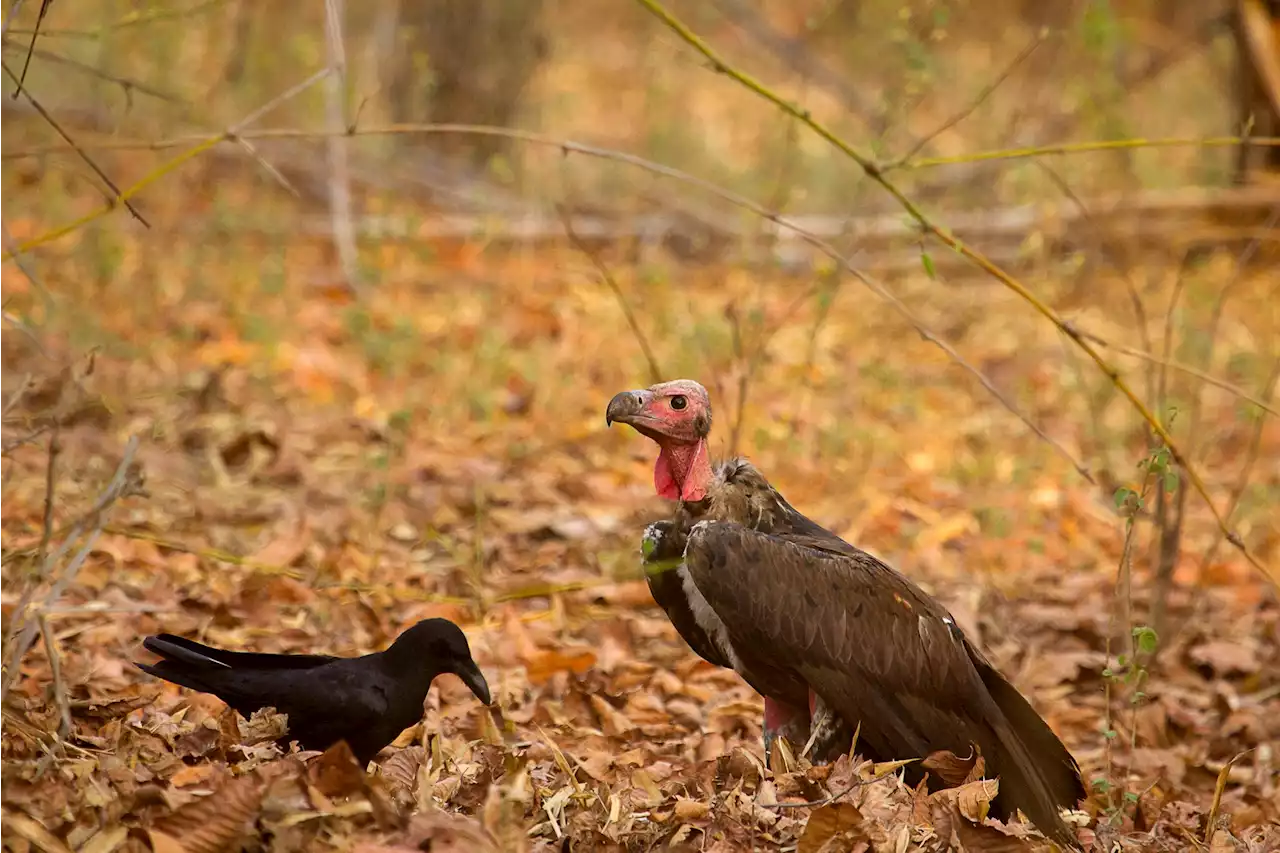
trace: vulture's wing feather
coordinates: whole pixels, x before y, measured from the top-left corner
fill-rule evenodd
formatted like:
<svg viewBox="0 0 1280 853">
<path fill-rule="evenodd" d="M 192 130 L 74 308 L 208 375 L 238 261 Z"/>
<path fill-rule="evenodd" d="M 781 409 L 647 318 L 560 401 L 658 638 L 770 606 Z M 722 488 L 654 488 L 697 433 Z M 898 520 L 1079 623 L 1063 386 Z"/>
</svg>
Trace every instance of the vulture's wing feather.
<svg viewBox="0 0 1280 853">
<path fill-rule="evenodd" d="M 1073 759 L 1040 717 L 968 642 L 946 609 L 897 572 L 870 555 L 853 548 L 838 553 L 823 536 L 817 548 L 803 543 L 810 536 L 771 536 L 728 522 L 701 522 L 691 530 L 685 552 L 686 571 L 725 626 L 732 642 L 800 672 L 811 688 L 850 725 L 861 725 L 860 736 L 879 756 L 897 758 L 923 757 L 942 748 L 963 755 L 976 742 L 992 775 L 1000 775 L 1004 812 L 1020 807 L 1043 831 L 1069 844 L 1075 839 L 1057 813 L 1057 807 L 1074 807 L 1084 794 Z"/>
<path fill-rule="evenodd" d="M 649 588 L 655 601 L 665 612 L 677 631 L 695 653 L 714 665 L 726 668 L 732 668 L 726 656 L 694 616 L 678 570 L 683 561 L 683 554 L 686 538 L 682 523 L 676 521 L 658 521 L 646 527 L 642 540 L 643 563 Z"/>
</svg>

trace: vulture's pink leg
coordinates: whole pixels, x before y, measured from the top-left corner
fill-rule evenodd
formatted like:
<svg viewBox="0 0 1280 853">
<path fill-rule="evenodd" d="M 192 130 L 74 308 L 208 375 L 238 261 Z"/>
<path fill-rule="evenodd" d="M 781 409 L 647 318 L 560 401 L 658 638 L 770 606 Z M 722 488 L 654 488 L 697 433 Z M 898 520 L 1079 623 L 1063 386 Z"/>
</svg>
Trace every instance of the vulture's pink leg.
<svg viewBox="0 0 1280 853">
<path fill-rule="evenodd" d="M 769 763 L 773 742 L 781 735 L 787 739 L 797 753 L 809 738 L 809 714 L 807 709 L 797 708 L 788 704 L 765 696 L 765 714 L 763 735 L 765 762 Z"/>
</svg>

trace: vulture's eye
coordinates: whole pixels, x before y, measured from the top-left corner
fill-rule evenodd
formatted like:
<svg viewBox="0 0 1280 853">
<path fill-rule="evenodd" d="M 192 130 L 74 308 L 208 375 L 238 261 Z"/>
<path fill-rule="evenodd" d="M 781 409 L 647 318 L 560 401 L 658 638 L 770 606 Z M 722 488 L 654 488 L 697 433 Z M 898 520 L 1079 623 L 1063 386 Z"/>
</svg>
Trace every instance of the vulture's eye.
<svg viewBox="0 0 1280 853">
<path fill-rule="evenodd" d="M 673 410 L 684 410 L 687 406 L 687 398 L 683 395 L 677 395 L 671 398 L 670 404 Z"/>
</svg>

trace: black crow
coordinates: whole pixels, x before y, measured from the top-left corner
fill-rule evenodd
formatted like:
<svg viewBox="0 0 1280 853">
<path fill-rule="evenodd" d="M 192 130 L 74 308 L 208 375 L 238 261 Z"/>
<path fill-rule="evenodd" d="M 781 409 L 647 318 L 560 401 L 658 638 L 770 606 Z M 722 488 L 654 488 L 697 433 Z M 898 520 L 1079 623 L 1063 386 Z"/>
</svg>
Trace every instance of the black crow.
<svg viewBox="0 0 1280 853">
<path fill-rule="evenodd" d="M 402 633 L 388 649 L 357 658 L 342 658 L 326 655 L 276 654 L 225 651 L 169 634 L 148 636 L 143 646 L 165 659 L 154 664 L 135 664 L 143 671 L 172 683 L 217 696 L 246 718 L 262 707 L 272 707 L 288 716 L 286 735 L 279 741 L 284 749 L 295 739 L 303 749 L 323 750 L 343 739 L 363 766 L 405 729 L 422 720 L 424 699 L 435 676 L 445 672 L 456 674 L 486 706 L 492 702 L 487 682 L 472 657 L 464 632 L 446 618 L 425 619 Z"/>
</svg>

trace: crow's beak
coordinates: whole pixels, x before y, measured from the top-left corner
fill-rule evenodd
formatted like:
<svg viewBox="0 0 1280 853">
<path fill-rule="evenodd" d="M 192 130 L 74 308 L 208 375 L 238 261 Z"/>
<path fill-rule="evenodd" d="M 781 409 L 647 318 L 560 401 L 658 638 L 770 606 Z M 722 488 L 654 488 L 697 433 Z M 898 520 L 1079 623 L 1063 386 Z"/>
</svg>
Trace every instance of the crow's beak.
<svg viewBox="0 0 1280 853">
<path fill-rule="evenodd" d="M 640 390 L 620 392 L 611 399 L 606 410 L 606 426 L 611 426 L 614 421 L 626 424 L 633 424 L 634 421 L 651 399 L 649 392 Z"/>
<path fill-rule="evenodd" d="M 483 704 L 491 705 L 491 695 L 487 682 L 479 668 L 471 661 L 458 666 L 454 672 Z"/>
</svg>

